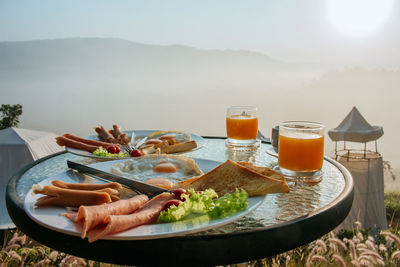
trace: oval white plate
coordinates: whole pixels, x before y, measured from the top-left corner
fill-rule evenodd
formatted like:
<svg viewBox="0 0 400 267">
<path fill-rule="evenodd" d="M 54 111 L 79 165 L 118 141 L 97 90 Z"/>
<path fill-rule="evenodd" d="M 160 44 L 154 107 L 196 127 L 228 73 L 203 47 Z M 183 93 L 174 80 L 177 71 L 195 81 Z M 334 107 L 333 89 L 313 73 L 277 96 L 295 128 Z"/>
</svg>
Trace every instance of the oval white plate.
<svg viewBox="0 0 400 267">
<path fill-rule="evenodd" d="M 117 160 L 123 158 L 113 157 L 103 157 L 94 155 L 90 152 L 78 149 L 66 147 L 66 151 L 77 155 L 96 158 L 113 159 Z M 126 131 L 122 131 L 125 133 L 129 136 L 131 136 L 132 132 L 134 132 L 136 136 L 136 137 L 143 138 L 156 131 L 157 130 L 130 130 Z M 197 146 L 194 150 L 186 151 L 188 152 L 199 149 L 205 145 L 205 139 L 200 136 L 195 134 L 191 134 L 191 139 L 197 142 Z M 97 136 L 98 135 L 90 135 L 90 136 L 83 137 L 87 139 L 98 140 L 99 140 Z M 181 154 L 186 152 L 180 152 L 182 153 L 178 153 L 176 154 Z"/>
<path fill-rule="evenodd" d="M 137 240 L 163 238 L 188 234 L 202 231 L 228 224 L 246 215 L 258 207 L 266 197 L 260 196 L 258 197 L 252 197 L 248 198 L 248 208 L 231 216 L 224 218 L 212 220 L 208 220 L 205 216 L 201 216 L 188 220 L 171 223 L 144 225 L 116 234 L 104 237 L 103 239 L 114 240 Z M 52 207 L 38 208 L 34 205 L 37 199 L 43 195 L 38 194 L 36 195 L 32 194 L 32 190 L 30 190 L 27 195 L 24 202 L 24 208 L 29 217 L 44 227 L 67 234 L 76 236 L 80 236 L 80 232 L 76 229 L 75 224 L 65 217 L 59 214 L 66 212 L 66 209 L 61 207 Z M 50 185 L 52 180 L 61 180 L 67 182 L 83 182 L 102 183 L 101 181 L 85 176 L 88 180 L 82 181 L 78 181 L 66 171 L 53 177 L 48 178 L 39 183 L 42 185 Z M 194 159 L 201 169 L 205 173 L 213 169 L 222 163 L 215 161 L 200 159 Z M 108 172 L 115 161 L 108 161 L 89 165 Z"/>
</svg>

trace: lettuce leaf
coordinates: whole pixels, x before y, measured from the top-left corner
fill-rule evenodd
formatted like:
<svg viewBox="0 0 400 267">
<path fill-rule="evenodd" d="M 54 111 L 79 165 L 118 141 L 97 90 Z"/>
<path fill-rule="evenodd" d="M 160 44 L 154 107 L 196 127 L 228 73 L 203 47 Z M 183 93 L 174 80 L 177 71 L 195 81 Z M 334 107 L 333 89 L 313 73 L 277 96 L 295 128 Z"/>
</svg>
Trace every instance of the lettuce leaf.
<svg viewBox="0 0 400 267">
<path fill-rule="evenodd" d="M 237 188 L 235 193 L 231 194 L 227 194 L 220 198 L 212 188 L 201 192 L 196 192 L 192 189 L 189 189 L 187 195 L 182 195 L 185 200 L 178 206 L 172 206 L 166 211 L 162 211 L 159 216 L 157 222 L 174 222 L 185 219 L 187 217 L 192 214 L 205 214 L 211 219 L 215 219 L 228 216 L 232 214 L 246 209 L 248 205 L 247 199 L 248 197 L 247 193 L 243 190 L 239 191 Z"/>
<path fill-rule="evenodd" d="M 119 152 L 121 153 L 115 154 L 109 153 L 107 150 L 100 146 L 100 147 L 96 149 L 93 153 L 93 155 L 104 157 L 130 157 L 129 153 Z"/>
</svg>

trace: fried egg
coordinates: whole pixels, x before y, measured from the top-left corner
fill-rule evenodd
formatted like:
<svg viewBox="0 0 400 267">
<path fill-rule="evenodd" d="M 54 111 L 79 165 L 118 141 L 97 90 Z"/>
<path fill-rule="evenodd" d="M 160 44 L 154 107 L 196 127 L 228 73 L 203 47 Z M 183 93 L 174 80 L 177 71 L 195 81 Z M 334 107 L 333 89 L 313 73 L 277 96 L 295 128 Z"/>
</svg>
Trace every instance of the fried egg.
<svg viewBox="0 0 400 267">
<path fill-rule="evenodd" d="M 149 179 L 159 178 L 161 177 L 166 178 L 174 182 L 185 180 L 192 177 L 201 175 L 203 173 L 193 159 L 179 155 L 148 155 L 140 157 L 125 160 L 115 164 L 111 169 L 112 173 L 126 177 L 131 177 L 139 181 L 145 182 Z"/>
<path fill-rule="evenodd" d="M 189 141 L 191 141 L 191 135 L 187 133 L 179 131 L 157 131 L 152 133 L 147 137 L 150 139 L 161 139 L 161 140 L 170 138 L 174 138 L 177 143 L 183 143 Z"/>
</svg>

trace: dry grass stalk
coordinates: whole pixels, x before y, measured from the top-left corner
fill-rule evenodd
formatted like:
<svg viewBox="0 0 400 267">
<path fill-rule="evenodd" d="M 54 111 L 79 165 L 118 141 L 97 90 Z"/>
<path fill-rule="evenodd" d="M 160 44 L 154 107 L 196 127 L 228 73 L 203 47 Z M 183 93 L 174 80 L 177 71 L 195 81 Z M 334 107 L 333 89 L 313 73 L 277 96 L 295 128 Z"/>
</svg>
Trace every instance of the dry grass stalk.
<svg viewBox="0 0 400 267">
<path fill-rule="evenodd" d="M 357 259 L 357 255 L 356 246 L 352 240 L 350 240 L 348 241 L 350 250 L 350 256 L 352 260 L 353 260 Z"/>
<path fill-rule="evenodd" d="M 332 243 L 333 243 L 337 245 L 343 249 L 341 250 L 347 250 L 347 247 L 345 243 L 339 239 L 335 237 L 333 238 L 329 238 L 329 242 Z"/>
<path fill-rule="evenodd" d="M 21 247 L 19 244 L 12 244 L 10 245 L 9 245 L 3 249 L 6 251 L 15 250 Z"/>
<path fill-rule="evenodd" d="M 23 260 L 22 259 L 20 255 L 18 255 L 16 251 L 13 250 L 9 252 L 9 258 L 10 256 L 11 260 L 14 260 L 19 263 Z"/>
<path fill-rule="evenodd" d="M 392 260 L 396 259 L 400 259 L 400 250 L 396 250 L 398 251 L 393 252 L 391 258 Z"/>
<path fill-rule="evenodd" d="M 324 257 L 320 255 L 315 255 L 311 257 L 310 262 L 316 262 L 314 261 L 323 262 L 327 263 L 327 259 Z"/>
<path fill-rule="evenodd" d="M 351 261 L 351 265 L 352 263 L 354 267 L 361 267 L 360 263 L 355 259 L 354 259 L 352 260 Z"/>
<path fill-rule="evenodd" d="M 332 256 L 333 258 L 340 266 L 345 267 L 347 266 L 344 260 L 340 255 L 336 254 L 335 254 Z"/>
<path fill-rule="evenodd" d="M 387 238 L 390 238 L 391 239 L 396 243 L 399 248 L 400 246 L 400 237 L 399 237 L 396 235 L 390 232 L 386 231 L 382 231 L 379 233 Z"/>
<path fill-rule="evenodd" d="M 375 257 L 377 259 L 383 260 L 382 256 L 377 253 L 378 252 L 370 251 L 364 251 L 366 252 L 362 252 L 360 256 L 366 255 L 369 256 Z"/>
<path fill-rule="evenodd" d="M 35 267 L 50 266 L 51 260 L 49 259 L 44 259 L 40 261 L 34 265 Z"/>
<path fill-rule="evenodd" d="M 319 239 L 315 242 L 316 248 L 315 246 L 317 254 L 325 254 L 328 250 L 326 244 L 320 239 Z"/>
</svg>

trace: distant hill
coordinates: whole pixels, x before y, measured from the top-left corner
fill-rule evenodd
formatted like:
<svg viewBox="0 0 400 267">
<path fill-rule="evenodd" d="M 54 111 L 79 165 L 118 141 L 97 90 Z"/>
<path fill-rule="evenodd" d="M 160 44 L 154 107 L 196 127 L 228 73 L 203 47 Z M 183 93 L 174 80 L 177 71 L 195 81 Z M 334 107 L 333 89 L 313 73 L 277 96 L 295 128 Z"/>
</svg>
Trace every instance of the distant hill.
<svg viewBox="0 0 400 267">
<path fill-rule="evenodd" d="M 44 77 L 63 78 L 72 77 L 76 79 L 84 77 L 100 79 L 113 78 L 122 79 L 128 82 L 137 79 L 141 80 L 155 78 L 162 78 L 166 75 L 172 78 L 176 76 L 189 75 L 195 79 L 202 78 L 207 75 L 212 79 L 215 73 L 229 73 L 246 75 L 250 72 L 275 72 L 281 70 L 294 69 L 298 66 L 275 60 L 263 54 L 248 51 L 216 50 L 203 50 L 185 46 L 177 45 L 161 46 L 144 44 L 118 39 L 90 38 L 72 38 L 70 39 L 42 40 L 17 42 L 0 42 L 0 77 L 7 79 L 15 78 L 29 80 L 38 80 Z"/>
</svg>

